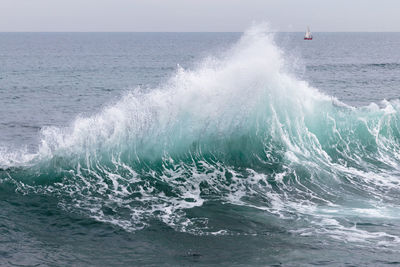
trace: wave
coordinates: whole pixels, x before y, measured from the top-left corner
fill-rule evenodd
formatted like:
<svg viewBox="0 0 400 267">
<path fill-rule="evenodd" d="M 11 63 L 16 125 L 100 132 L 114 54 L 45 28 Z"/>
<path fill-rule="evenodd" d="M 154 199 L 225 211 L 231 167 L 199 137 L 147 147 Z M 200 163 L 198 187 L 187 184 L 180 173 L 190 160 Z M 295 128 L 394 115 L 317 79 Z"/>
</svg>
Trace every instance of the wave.
<svg viewBox="0 0 400 267">
<path fill-rule="evenodd" d="M 376 215 L 394 217 L 399 190 L 400 136 L 399 101 L 393 100 L 358 108 L 351 107 L 330 96 L 325 95 L 290 73 L 290 62 L 286 61 L 283 51 L 274 43 L 274 36 L 261 26 L 254 26 L 244 34 L 238 42 L 222 55 L 206 58 L 193 70 L 178 69 L 169 81 L 150 91 L 144 91 L 138 88 L 125 95 L 119 102 L 106 107 L 98 114 L 88 117 L 78 117 L 69 127 L 46 127 L 42 129 L 39 150 L 33 154 L 22 151 L 0 151 L 0 178 L 3 184 L 12 184 L 17 191 L 26 194 L 44 194 L 58 197 L 62 208 L 133 231 L 144 228 L 156 219 L 177 230 L 200 234 L 251 233 L 246 230 L 231 229 L 224 223 L 216 223 L 218 217 L 209 210 L 213 202 L 221 211 L 228 205 L 243 207 L 282 219 L 307 221 L 310 226 L 301 231 L 321 231 L 333 228 L 336 236 L 347 240 L 349 228 L 343 226 L 342 217 Z M 373 233 L 361 233 L 371 239 L 382 237 Z M 292 228 L 299 231 L 298 225 Z M 358 229 L 354 234 L 361 235 Z"/>
<path fill-rule="evenodd" d="M 367 63 L 357 64 L 351 63 L 324 64 L 308 65 L 307 68 L 309 70 L 330 71 L 336 70 L 337 71 L 358 71 L 365 70 L 369 69 L 373 71 L 384 70 L 393 70 L 398 69 L 400 68 L 400 64 L 399 63 L 391 62 L 384 62 L 380 63 Z"/>
</svg>

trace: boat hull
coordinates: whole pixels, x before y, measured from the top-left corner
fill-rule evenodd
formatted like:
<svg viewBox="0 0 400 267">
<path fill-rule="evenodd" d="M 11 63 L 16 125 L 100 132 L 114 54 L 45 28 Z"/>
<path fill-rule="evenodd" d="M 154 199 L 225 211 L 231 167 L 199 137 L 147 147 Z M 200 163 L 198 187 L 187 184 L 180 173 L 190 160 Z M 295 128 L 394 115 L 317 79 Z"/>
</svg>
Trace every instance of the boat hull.
<svg viewBox="0 0 400 267">
<path fill-rule="evenodd" d="M 312 40 L 313 38 L 312 37 L 308 38 L 309 37 L 304 37 L 304 40 Z"/>
</svg>

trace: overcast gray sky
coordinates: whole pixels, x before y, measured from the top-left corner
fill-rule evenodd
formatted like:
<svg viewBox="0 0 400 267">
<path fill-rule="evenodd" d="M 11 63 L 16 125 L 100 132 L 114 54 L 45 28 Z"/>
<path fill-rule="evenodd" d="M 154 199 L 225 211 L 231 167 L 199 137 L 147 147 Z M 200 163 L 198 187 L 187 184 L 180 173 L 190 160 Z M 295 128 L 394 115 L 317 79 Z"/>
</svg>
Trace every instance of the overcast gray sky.
<svg viewBox="0 0 400 267">
<path fill-rule="evenodd" d="M 268 21 L 275 31 L 303 31 L 308 24 L 313 31 L 400 31 L 400 0 L 0 0 L 0 31 L 158 31 L 243 31 L 254 22 Z"/>
</svg>

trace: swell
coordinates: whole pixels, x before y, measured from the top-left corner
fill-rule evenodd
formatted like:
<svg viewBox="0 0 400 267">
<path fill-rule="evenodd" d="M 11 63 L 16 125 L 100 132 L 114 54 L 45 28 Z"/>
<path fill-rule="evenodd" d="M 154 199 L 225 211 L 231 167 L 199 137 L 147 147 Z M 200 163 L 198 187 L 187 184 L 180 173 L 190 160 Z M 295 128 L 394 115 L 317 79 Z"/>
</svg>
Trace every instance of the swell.
<svg viewBox="0 0 400 267">
<path fill-rule="evenodd" d="M 105 107 L 102 112 L 90 117 L 78 117 L 68 128 L 47 127 L 42 130 L 39 151 L 33 154 L 22 151 L 2 151 L 0 176 L 4 186 L 12 184 L 14 190 L 27 194 L 44 194 L 58 197 L 62 208 L 119 226 L 130 231 L 144 228 L 156 219 L 179 231 L 210 234 L 236 232 L 225 225 L 213 226 L 208 220 L 210 215 L 189 215 L 197 209 L 207 209 L 207 203 L 229 204 L 259 210 L 281 218 L 301 218 L 308 221 L 312 216 L 313 227 L 324 225 L 326 213 L 320 209 L 339 206 L 344 210 L 371 209 L 380 210 L 376 203 L 387 203 L 387 207 L 397 205 L 400 140 L 399 101 L 385 101 L 360 108 L 350 107 L 331 97 L 327 96 L 290 74 L 283 53 L 274 43 L 273 36 L 261 27 L 252 27 L 226 54 L 205 59 L 195 70 L 178 69 L 174 76 L 165 84 L 148 92 L 137 89 L 124 96 L 118 103 Z M 339 211 L 333 216 L 341 216 Z"/>
<path fill-rule="evenodd" d="M 381 63 L 374 63 L 354 64 L 350 63 L 346 64 L 326 64 L 308 65 L 307 68 L 308 70 L 327 71 L 354 71 L 369 70 L 373 71 L 386 70 L 391 70 L 400 69 L 400 64 L 395 62 L 385 62 Z"/>
</svg>

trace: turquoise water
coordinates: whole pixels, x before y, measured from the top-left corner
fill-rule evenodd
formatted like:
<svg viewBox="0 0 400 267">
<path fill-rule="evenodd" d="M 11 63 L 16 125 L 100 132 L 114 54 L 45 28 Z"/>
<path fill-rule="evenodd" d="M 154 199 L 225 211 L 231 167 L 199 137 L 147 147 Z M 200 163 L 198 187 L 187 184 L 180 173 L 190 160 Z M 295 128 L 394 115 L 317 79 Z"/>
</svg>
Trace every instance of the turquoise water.
<svg viewBox="0 0 400 267">
<path fill-rule="evenodd" d="M 0 33 L 0 91 L 2 95 L 0 109 L 0 262 L 4 265 L 52 266 L 57 265 L 87 266 L 166 265 L 378 265 L 399 263 L 400 222 L 399 217 L 400 103 L 398 99 L 400 33 L 318 33 L 313 41 L 303 41 L 301 33 L 270 33 L 260 25 L 243 33 Z"/>
</svg>

